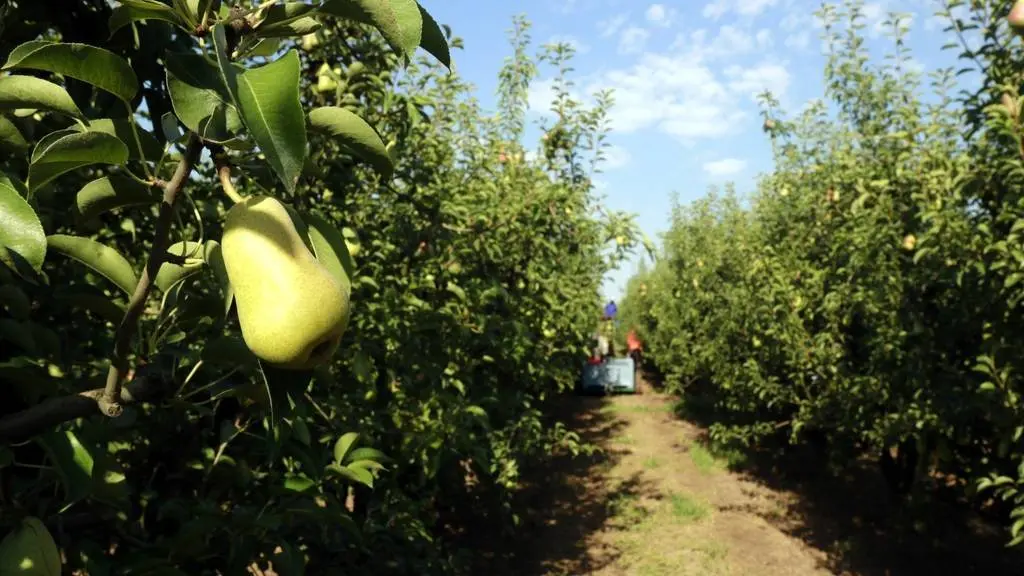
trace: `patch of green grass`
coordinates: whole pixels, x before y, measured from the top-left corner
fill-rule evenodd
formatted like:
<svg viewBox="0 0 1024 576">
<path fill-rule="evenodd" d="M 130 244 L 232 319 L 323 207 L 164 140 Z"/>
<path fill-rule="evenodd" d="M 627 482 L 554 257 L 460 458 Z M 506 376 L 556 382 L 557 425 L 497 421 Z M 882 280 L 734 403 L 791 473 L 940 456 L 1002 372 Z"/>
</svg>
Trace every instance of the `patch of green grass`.
<svg viewBox="0 0 1024 576">
<path fill-rule="evenodd" d="M 659 460 L 655 456 L 651 456 L 646 458 L 644 462 L 644 467 L 648 469 L 653 469 L 658 468 L 661 464 Z"/>
<path fill-rule="evenodd" d="M 628 434 L 624 434 L 621 436 L 617 437 L 614 441 L 619 444 L 628 445 L 634 445 L 636 442 L 635 438 Z"/>
<path fill-rule="evenodd" d="M 746 455 L 738 449 L 712 446 L 708 446 L 700 442 L 694 442 L 689 449 L 690 458 L 701 473 L 708 473 L 727 468 L 733 469 L 741 467 L 746 462 Z"/>
<path fill-rule="evenodd" d="M 708 507 L 688 496 L 678 493 L 670 494 L 670 503 L 672 516 L 678 521 L 683 522 L 693 522 L 701 520 L 707 517 L 710 511 Z"/>
<path fill-rule="evenodd" d="M 670 413 L 675 410 L 671 404 L 664 404 L 650 405 L 644 404 L 634 405 L 614 403 L 603 405 L 598 411 L 605 414 L 618 413 Z"/>
<path fill-rule="evenodd" d="M 700 472 L 707 474 L 721 468 L 721 464 L 709 450 L 699 443 L 693 443 L 689 449 L 690 458 Z"/>
<path fill-rule="evenodd" d="M 649 511 L 640 504 L 636 495 L 619 493 L 612 496 L 609 500 L 607 504 L 610 515 L 625 526 L 631 526 L 640 524 L 649 514 Z"/>
</svg>

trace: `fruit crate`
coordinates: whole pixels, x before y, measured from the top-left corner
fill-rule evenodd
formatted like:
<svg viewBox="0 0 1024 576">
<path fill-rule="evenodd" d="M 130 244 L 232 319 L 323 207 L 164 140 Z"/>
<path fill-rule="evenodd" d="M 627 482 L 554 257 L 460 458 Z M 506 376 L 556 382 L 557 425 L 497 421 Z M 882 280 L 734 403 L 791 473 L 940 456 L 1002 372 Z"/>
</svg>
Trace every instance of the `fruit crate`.
<svg viewBox="0 0 1024 576">
<path fill-rule="evenodd" d="M 631 393 L 636 393 L 636 374 L 634 360 L 628 356 L 623 358 L 609 358 L 598 364 L 585 364 L 582 373 L 582 393 L 614 393 L 618 392 Z"/>
</svg>

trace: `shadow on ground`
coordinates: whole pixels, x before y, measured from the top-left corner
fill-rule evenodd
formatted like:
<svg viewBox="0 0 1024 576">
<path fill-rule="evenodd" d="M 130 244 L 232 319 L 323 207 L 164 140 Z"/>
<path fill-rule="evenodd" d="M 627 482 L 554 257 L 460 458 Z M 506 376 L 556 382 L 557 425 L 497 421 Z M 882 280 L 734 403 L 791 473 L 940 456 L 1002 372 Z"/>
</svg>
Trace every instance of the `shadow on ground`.
<svg viewBox="0 0 1024 576">
<path fill-rule="evenodd" d="M 1005 548 L 1007 533 L 1002 525 L 983 518 L 966 503 L 944 494 L 935 494 L 930 503 L 915 506 L 891 495 L 876 463 L 869 459 L 859 460 L 841 474 L 829 474 L 810 449 L 788 449 L 780 446 L 766 446 L 759 450 L 727 451 L 724 455 L 732 470 L 775 495 L 783 513 L 766 513 L 763 508 L 743 510 L 759 515 L 784 532 L 825 553 L 827 559 L 822 567 L 835 574 L 866 576 L 904 576 L 929 574 L 958 575 L 1024 574 L 1024 553 Z M 714 419 L 699 407 L 679 402 L 676 414 L 705 431 Z M 708 447 L 706 431 L 700 441 Z"/>
<path fill-rule="evenodd" d="M 610 400 L 600 397 L 568 395 L 555 400 L 552 417 L 579 434 L 582 442 L 597 445 L 604 450 L 590 455 L 561 454 L 523 471 L 524 482 L 513 506 L 520 514 L 521 524 L 513 536 L 498 539 L 479 533 L 477 561 L 473 573 L 501 576 L 534 576 L 564 574 L 589 574 L 615 561 L 619 553 L 612 549 L 596 551 L 588 545 L 589 537 L 606 528 L 614 517 L 616 500 L 649 491 L 650 487 L 643 486 L 639 477 L 616 479 L 614 487 L 608 482 L 607 471 L 619 461 L 627 448 L 615 443 L 625 424 L 604 408 Z"/>
</svg>

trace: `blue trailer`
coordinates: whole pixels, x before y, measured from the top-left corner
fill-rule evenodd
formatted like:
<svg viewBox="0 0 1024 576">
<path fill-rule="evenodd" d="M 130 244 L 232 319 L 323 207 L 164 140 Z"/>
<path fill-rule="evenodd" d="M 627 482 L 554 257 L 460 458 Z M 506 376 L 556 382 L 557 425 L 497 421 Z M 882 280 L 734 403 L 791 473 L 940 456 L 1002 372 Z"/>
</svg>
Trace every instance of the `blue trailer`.
<svg viewBox="0 0 1024 576">
<path fill-rule="evenodd" d="M 585 364 L 582 375 L 582 393 L 612 393 L 617 392 L 636 393 L 636 373 L 634 361 L 630 356 L 623 358 L 607 358 L 598 364 Z"/>
</svg>

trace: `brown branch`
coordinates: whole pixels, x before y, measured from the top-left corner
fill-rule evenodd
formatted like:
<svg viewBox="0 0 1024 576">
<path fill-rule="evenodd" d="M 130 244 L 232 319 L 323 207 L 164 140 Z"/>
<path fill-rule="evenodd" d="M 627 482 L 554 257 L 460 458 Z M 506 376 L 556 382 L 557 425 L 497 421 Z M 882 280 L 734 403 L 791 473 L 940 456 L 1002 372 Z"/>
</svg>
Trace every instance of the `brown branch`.
<svg viewBox="0 0 1024 576">
<path fill-rule="evenodd" d="M 131 297 L 123 317 L 115 333 L 115 343 L 113 355 L 104 390 L 94 401 L 101 413 L 109 417 L 118 417 L 123 410 L 120 403 L 123 397 L 121 386 L 129 367 L 128 358 L 131 346 L 132 337 L 152 289 L 152 284 L 167 256 L 170 228 L 173 220 L 176 200 L 198 160 L 204 144 L 200 137 L 194 133 L 190 133 L 186 149 L 171 180 L 166 184 L 156 226 L 156 230 L 146 266 Z"/>
<path fill-rule="evenodd" d="M 0 443 L 19 440 L 33 437 L 67 421 L 89 416 L 97 412 L 105 391 L 102 387 L 75 394 L 52 398 L 19 412 L 0 418 Z M 161 378 L 149 375 L 147 369 L 141 369 L 137 376 L 120 390 L 120 405 L 128 405 L 148 401 L 162 396 L 169 388 Z"/>
</svg>

